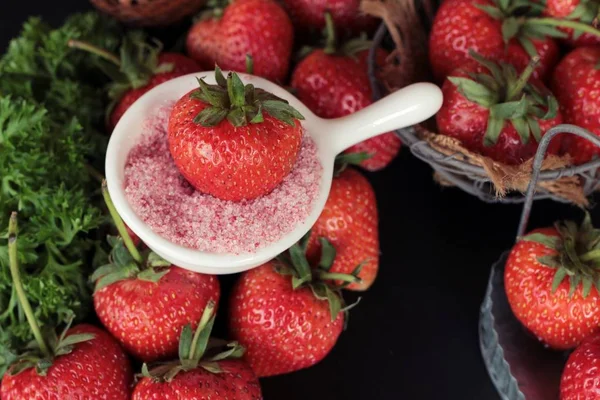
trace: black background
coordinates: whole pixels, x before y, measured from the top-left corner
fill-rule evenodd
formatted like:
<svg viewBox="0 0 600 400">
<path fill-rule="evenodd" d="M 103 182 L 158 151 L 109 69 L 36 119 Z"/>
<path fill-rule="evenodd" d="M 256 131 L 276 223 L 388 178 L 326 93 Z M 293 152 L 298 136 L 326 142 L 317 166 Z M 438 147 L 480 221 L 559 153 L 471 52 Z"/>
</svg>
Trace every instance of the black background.
<svg viewBox="0 0 600 400">
<path fill-rule="evenodd" d="M 489 379 L 479 351 L 478 332 L 478 313 L 491 265 L 513 242 L 521 206 L 484 203 L 456 189 L 439 187 L 433 182 L 431 168 L 410 155 L 408 148 L 403 148 L 399 157 L 385 171 L 367 175 L 376 190 L 380 215 L 381 265 L 378 279 L 370 291 L 364 294 L 361 304 L 353 310 L 349 326 L 330 355 L 315 367 L 288 375 L 261 380 L 265 399 L 461 399 L 486 399 L 495 400 L 499 398 Z M 4 49 L 10 39 L 19 33 L 21 25 L 29 15 L 39 15 L 52 24 L 59 24 L 67 14 L 91 8 L 84 0 L 39 1 L 13 1 L 0 12 L 0 49 Z M 580 214 L 575 207 L 544 201 L 535 204 L 530 226 L 541 226 L 563 217 Z M 226 277 L 225 286 L 234 278 Z"/>
</svg>

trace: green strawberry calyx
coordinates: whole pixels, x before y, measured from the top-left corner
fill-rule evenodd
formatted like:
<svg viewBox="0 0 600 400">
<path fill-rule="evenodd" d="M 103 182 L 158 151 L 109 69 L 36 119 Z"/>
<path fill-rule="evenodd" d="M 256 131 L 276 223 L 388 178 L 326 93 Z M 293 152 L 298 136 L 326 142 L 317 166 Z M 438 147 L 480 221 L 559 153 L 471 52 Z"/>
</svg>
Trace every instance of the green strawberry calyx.
<svg viewBox="0 0 600 400">
<path fill-rule="evenodd" d="M 325 19 L 325 26 L 323 33 L 324 42 L 322 46 L 324 54 L 351 57 L 355 57 L 357 53 L 365 50 L 369 50 L 373 45 L 373 41 L 368 39 L 366 33 L 362 33 L 359 37 L 349 40 L 340 45 L 338 42 L 336 32 L 334 21 L 331 13 L 327 11 L 324 15 Z M 298 59 L 302 59 L 315 50 L 316 48 L 312 46 L 303 46 L 300 50 L 297 56 Z"/>
<path fill-rule="evenodd" d="M 209 105 L 197 114 L 194 119 L 194 123 L 207 127 L 214 127 L 226 119 L 235 127 L 245 126 L 251 124 L 259 124 L 264 122 L 264 112 L 293 127 L 298 120 L 303 120 L 304 116 L 285 100 L 266 91 L 255 87 L 251 84 L 244 85 L 237 73 L 230 71 L 226 79 L 220 68 L 216 65 L 215 70 L 216 84 L 212 85 L 206 83 L 203 78 L 198 78 L 199 88 L 193 91 L 189 96 Z M 246 62 L 251 69 L 251 57 Z"/>
<path fill-rule="evenodd" d="M 342 153 L 338 154 L 335 158 L 334 169 L 334 177 L 338 176 L 345 170 L 350 166 L 360 166 L 362 162 L 367 160 L 373 157 L 374 153 L 360 152 L 350 152 L 348 153 Z"/>
<path fill-rule="evenodd" d="M 110 263 L 101 266 L 96 269 L 90 277 L 90 282 L 95 283 L 95 292 L 96 292 L 118 281 L 137 278 L 148 282 L 157 283 L 162 277 L 168 273 L 171 263 L 163 259 L 157 254 L 148 249 L 142 252 L 136 247 L 127 230 L 124 223 L 115 208 L 107 188 L 106 181 L 102 181 L 102 193 L 109 212 L 119 233 L 120 237 L 108 236 L 107 241 L 111 247 L 111 251 L 108 258 Z"/>
<path fill-rule="evenodd" d="M 14 288 L 16 292 L 18 300 L 35 339 L 27 347 L 27 351 L 16 358 L 8 372 L 12 375 L 16 375 L 30 368 L 34 368 L 39 375 L 45 376 L 55 357 L 68 354 L 73 350 L 75 345 L 93 339 L 94 335 L 90 333 L 66 335 L 74 319 L 73 313 L 69 316 L 66 326 L 58 338 L 54 331 L 42 332 L 36 319 L 35 314 L 27 298 L 21 278 L 21 272 L 19 267 L 17 246 L 18 230 L 17 213 L 13 212 L 9 220 L 8 241 L 9 265 Z"/>
<path fill-rule="evenodd" d="M 531 39 L 541 40 L 548 37 L 557 38 L 566 38 L 568 35 L 556 28 L 573 28 L 576 34 L 588 33 L 600 37 L 600 31 L 585 23 L 567 19 L 560 19 L 540 17 L 544 8 L 543 2 L 538 2 L 530 0 L 492 0 L 492 4 L 484 3 L 478 3 L 474 6 L 485 12 L 493 18 L 502 22 L 502 33 L 504 41 L 508 44 L 509 40 L 516 39 L 531 57 L 537 56 L 538 53 Z"/>
<path fill-rule="evenodd" d="M 89 43 L 71 39 L 68 44 L 71 48 L 89 52 L 109 62 L 108 64 L 100 63 L 99 66 L 112 81 L 109 87 L 109 97 L 117 102 L 129 89 L 137 89 L 146 86 L 155 74 L 170 72 L 176 67 L 171 63 L 160 63 L 158 58 L 163 49 L 162 43 L 154 39 L 149 42 L 142 31 L 131 31 L 124 38 L 120 48 L 119 55 L 113 54 Z"/>
<path fill-rule="evenodd" d="M 511 123 L 518 133 L 522 143 L 527 145 L 532 135 L 538 143 L 541 139 L 542 133 L 538 121 L 551 119 L 556 117 L 558 109 L 558 103 L 555 97 L 550 93 L 541 93 L 540 88 L 530 83 L 530 78 L 540 57 L 534 57 L 519 77 L 512 65 L 503 63 L 497 64 L 472 51 L 470 51 L 471 57 L 491 73 L 470 74 L 470 78 L 462 77 L 448 77 L 449 81 L 456 86 L 459 92 L 467 99 L 489 110 L 489 114 L 486 132 L 484 138 L 484 146 L 495 146 L 506 123 Z"/>
<path fill-rule="evenodd" d="M 276 272 L 285 276 L 291 276 L 291 283 L 294 290 L 306 287 L 310 288 L 314 296 L 319 300 L 328 301 L 330 311 L 331 321 L 335 321 L 340 312 L 346 313 L 352 308 L 357 305 L 360 300 L 350 305 L 346 305 L 342 295 L 341 290 L 353 283 L 363 282 L 359 275 L 366 261 L 360 264 L 349 274 L 330 272 L 336 256 L 336 251 L 333 245 L 324 237 L 319 238 L 321 246 L 321 256 L 317 267 L 311 267 L 306 257 L 311 231 L 309 231 L 300 241 L 292 246 L 288 251 L 277 256 L 275 268 Z"/>
<path fill-rule="evenodd" d="M 192 331 L 191 325 L 185 325 L 180 336 L 179 349 L 179 360 L 168 362 L 158 363 L 150 367 L 144 362 L 141 375 L 152 379 L 156 381 L 171 382 L 178 373 L 192 370 L 198 368 L 202 368 L 212 373 L 219 373 L 223 372 L 218 361 L 229 359 L 240 359 L 246 350 L 237 342 L 228 342 L 210 338 L 215 319 L 215 309 L 216 305 L 214 301 L 210 300 L 205 309 L 195 332 Z"/>
<path fill-rule="evenodd" d="M 582 294 L 584 298 L 588 296 L 593 285 L 600 295 L 600 229 L 596 229 L 592 224 L 590 215 L 586 212 L 585 217 L 579 227 L 574 221 L 561 221 L 556 223 L 555 227 L 559 235 L 553 236 L 540 233 L 533 233 L 520 238 L 521 241 L 536 242 L 556 251 L 555 254 L 539 257 L 538 261 L 545 266 L 556 270 L 552 284 L 552 292 L 554 293 L 565 279 L 569 279 L 570 285 L 570 296 L 572 296 L 579 285 L 583 287 Z"/>
</svg>

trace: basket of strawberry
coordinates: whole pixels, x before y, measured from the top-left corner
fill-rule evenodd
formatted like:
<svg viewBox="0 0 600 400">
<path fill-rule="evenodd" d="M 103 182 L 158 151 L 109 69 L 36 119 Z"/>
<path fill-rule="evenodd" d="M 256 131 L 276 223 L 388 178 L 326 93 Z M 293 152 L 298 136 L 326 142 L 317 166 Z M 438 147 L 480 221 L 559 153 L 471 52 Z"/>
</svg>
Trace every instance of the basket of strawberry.
<svg viewBox="0 0 600 400">
<path fill-rule="evenodd" d="M 600 59 L 598 49 L 592 46 L 600 41 L 600 32 L 592 25 L 598 11 L 596 2 L 548 2 L 543 6 L 529 1 L 472 0 L 443 1 L 429 24 L 416 36 L 419 43 L 428 35 L 428 65 L 417 64 L 417 68 L 428 69 L 433 80 L 441 86 L 444 94 L 444 103 L 434 121 L 397 132 L 404 144 L 410 147 L 412 153 L 433 167 L 436 181 L 445 186 L 455 186 L 488 202 L 522 203 L 533 165 L 533 157 L 541 139 L 552 128 L 557 127 L 569 135 L 556 135 L 543 159 L 535 199 L 546 198 L 586 205 L 588 196 L 597 188 L 600 148 L 579 135 L 599 135 L 596 84 Z M 414 74 L 414 61 L 402 68 L 408 57 L 418 57 L 406 29 L 402 29 L 401 22 L 423 20 L 416 10 L 411 12 L 391 4 L 379 8 L 366 6 L 377 2 L 367 2 L 365 8 L 374 8 L 374 12 L 387 17 L 375 36 L 374 47 L 380 46 L 391 35 L 397 50 L 388 61 L 387 68 L 406 74 L 407 69 Z M 370 60 L 371 77 L 376 95 L 398 88 L 398 84 L 387 77 L 377 77 L 377 61 L 373 51 Z M 422 3 L 423 14 L 432 15 L 430 4 Z"/>
</svg>

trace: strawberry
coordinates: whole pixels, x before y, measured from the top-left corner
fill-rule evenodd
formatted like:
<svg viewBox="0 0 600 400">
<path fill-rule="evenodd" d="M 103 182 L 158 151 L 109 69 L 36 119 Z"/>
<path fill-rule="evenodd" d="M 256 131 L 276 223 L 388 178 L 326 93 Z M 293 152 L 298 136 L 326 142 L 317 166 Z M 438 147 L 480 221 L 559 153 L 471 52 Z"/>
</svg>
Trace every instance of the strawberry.
<svg viewBox="0 0 600 400">
<path fill-rule="evenodd" d="M 133 378 L 130 364 L 126 354 L 115 340 L 106 332 L 92 325 L 80 324 L 66 331 L 61 341 L 57 343 L 53 350 L 55 356 L 49 367 L 45 358 L 33 363 L 26 359 L 13 365 L 3 377 L 0 392 L 0 397 L 4 400 L 61 399 L 95 400 L 100 399 L 129 400 Z"/>
<path fill-rule="evenodd" d="M 537 80 L 530 78 L 536 61 L 532 62 L 518 78 L 513 66 L 506 64 L 496 64 L 472 52 L 472 56 L 476 61 L 454 71 L 445 81 L 442 88 L 444 99 L 443 104 L 436 118 L 439 133 L 459 139 L 466 148 L 508 165 L 520 164 L 534 156 L 540 139 L 548 129 L 560 123 L 562 119 L 556 100 L 548 90 Z M 548 153 L 555 154 L 560 150 L 560 136 L 551 142 Z"/>
<path fill-rule="evenodd" d="M 25 292 L 21 278 L 21 272 L 18 262 L 17 235 L 18 231 L 16 211 L 10 216 L 8 232 L 8 249 L 9 266 L 15 297 L 29 325 L 35 341 L 27 347 L 26 352 L 18 357 L 3 376 L 0 388 L 0 397 L 4 400 L 55 399 L 69 399 L 92 400 L 100 399 L 123 400 L 129 399 L 131 385 L 133 378 L 128 358 L 117 342 L 106 332 L 94 326 L 83 324 L 70 328 L 75 315 L 70 315 L 65 328 L 58 338 L 53 331 L 42 334 L 38 321 Z"/>
<path fill-rule="evenodd" d="M 219 284 L 216 277 L 192 272 L 172 265 L 148 250 L 140 254 L 125 231 L 121 239 L 110 239 L 113 248 L 110 255 L 111 263 L 96 270 L 90 279 L 97 284 L 93 295 L 95 310 L 101 322 L 129 353 L 139 359 L 146 361 L 171 358 L 177 354 L 178 338 L 184 326 L 188 324 L 194 325 L 200 318 L 203 309 L 209 301 L 218 302 L 220 294 Z M 103 190 L 116 224 L 122 232 L 124 225 L 116 213 L 104 186 Z"/>
<path fill-rule="evenodd" d="M 179 76 L 200 71 L 200 67 L 196 61 L 181 54 L 175 53 L 162 52 L 162 45 L 156 41 L 151 45 L 147 43 L 144 36 L 137 31 L 133 31 L 128 34 L 123 41 L 120 51 L 120 58 L 101 49 L 95 47 L 87 43 L 71 40 L 68 44 L 74 48 L 78 48 L 95 54 L 109 61 L 112 64 L 103 66 L 106 72 L 114 81 L 109 88 L 109 94 L 113 101 L 107 112 L 107 130 L 112 131 L 127 109 L 144 94 L 158 85 Z"/>
<path fill-rule="evenodd" d="M 304 117 L 284 100 L 250 84 L 244 85 L 236 73 L 229 73 L 226 80 L 218 66 L 215 72 L 217 85 L 208 85 L 200 78 L 200 87 L 184 95 L 174 106 L 169 120 L 168 131 L 169 148 L 175 163 L 182 175 L 198 190 L 224 200 L 237 201 L 253 199 L 269 193 L 289 174 L 295 164 L 301 145 L 303 130 L 299 120 Z"/>
<path fill-rule="evenodd" d="M 311 269 L 304 253 L 309 235 L 302 242 L 291 247 L 288 253 L 281 255 L 277 261 L 270 261 L 256 268 L 243 273 L 232 290 L 229 311 L 229 325 L 232 337 L 240 342 L 248 350 L 244 356 L 258 377 L 263 377 L 288 373 L 312 366 L 320 361 L 331 351 L 343 329 L 345 318 L 343 304 L 339 289 L 350 283 L 359 282 L 360 265 L 351 275 L 329 272 L 336 253 L 332 245 L 324 239 L 322 256 L 318 267 Z M 329 282 L 333 279 L 342 280 L 347 284 L 335 285 Z"/>
<path fill-rule="evenodd" d="M 539 56 L 540 61 L 534 76 L 543 80 L 548 78 L 552 68 L 559 59 L 559 48 L 552 37 L 562 37 L 567 36 L 555 28 L 559 21 L 535 18 L 537 8 L 536 3 L 518 0 L 446 0 L 441 5 L 432 24 L 429 45 L 429 57 L 435 78 L 440 82 L 454 70 L 467 62 L 469 58 L 469 51 L 473 50 L 492 60 L 509 62 L 519 70 L 524 69 L 532 57 Z"/>
<path fill-rule="evenodd" d="M 339 32 L 345 31 L 351 35 L 355 35 L 365 31 L 371 31 L 377 24 L 377 19 L 374 18 L 361 12 L 360 7 L 360 0 L 283 0 L 286 9 L 289 13 L 295 26 L 300 32 L 305 33 L 313 31 L 321 31 L 325 28 L 326 22 L 324 16 L 326 12 L 330 13 Z"/>
<path fill-rule="evenodd" d="M 361 39 L 348 42 L 337 50 L 333 24 L 331 16 L 327 13 L 327 44 L 325 48 L 314 50 L 299 63 L 293 72 L 291 85 L 296 91 L 296 95 L 309 109 L 322 118 L 336 118 L 351 114 L 373 103 L 373 95 L 368 74 L 368 69 L 366 60 L 371 43 Z M 371 171 L 380 170 L 389 164 L 396 156 L 401 146 L 400 140 L 394 133 L 389 132 L 367 140 L 348 149 L 346 153 L 366 152 L 372 156 L 368 159 L 363 161 L 360 166 Z M 380 66 L 388 55 L 382 48 L 377 50 L 377 59 Z"/>
<path fill-rule="evenodd" d="M 352 283 L 346 288 L 354 290 L 367 290 L 375 280 L 379 265 L 378 214 L 374 190 L 367 179 L 355 169 L 347 168 L 333 179 L 328 199 L 321 214 L 313 227 L 307 250 L 307 258 L 313 262 L 317 261 L 321 253 L 321 243 L 319 238 L 324 237 L 329 240 L 336 250 L 336 256 L 331 271 L 350 274 L 356 266 L 362 263 L 362 269 L 360 274 L 361 282 Z"/>
<path fill-rule="evenodd" d="M 198 400 L 204 399 L 219 400 L 261 400 L 262 396 L 259 382 L 251 368 L 243 361 L 238 358 L 243 355 L 244 349 L 235 342 L 227 344 L 225 351 L 219 353 L 214 351 L 220 347 L 217 341 L 209 342 L 209 337 L 214 321 L 214 302 L 209 302 L 203 313 L 197 329 L 193 337 L 191 326 L 187 325 L 181 334 L 179 350 L 179 361 L 161 364 L 150 370 L 145 363 L 142 369 L 143 376 L 134 389 L 132 400 L 161 399 Z"/>
<path fill-rule="evenodd" d="M 545 5 L 544 14 L 551 17 L 568 20 L 579 21 L 591 26 L 594 24 L 600 10 L 600 2 L 597 0 L 546 0 Z M 569 36 L 564 40 L 571 45 L 576 47 L 581 46 L 600 44 L 600 37 L 580 31 L 576 31 L 571 28 L 566 28 L 560 27 L 561 31 L 565 32 Z"/>
<path fill-rule="evenodd" d="M 276 82 L 284 82 L 287 77 L 293 43 L 293 26 L 288 16 L 282 7 L 276 2 L 272 0 L 236 0 L 222 9 L 218 9 L 196 22 L 187 35 L 186 45 L 187 53 L 201 64 L 205 70 L 210 70 L 217 64 L 225 69 L 244 73 L 246 56 L 250 55 L 253 59 L 255 65 L 254 74 Z"/>
<path fill-rule="evenodd" d="M 597 289 L 600 285 L 600 277 L 597 267 L 600 254 L 600 231 L 592 226 L 589 214 L 579 226 L 571 221 L 559 222 L 553 227 L 536 230 L 520 239 L 510 252 L 505 268 L 504 284 L 509 303 L 517 319 L 541 341 L 554 349 L 563 350 L 575 347 L 585 338 L 600 328 L 600 294 Z"/>
<path fill-rule="evenodd" d="M 552 82 L 552 88 L 558 100 L 566 122 L 580 126 L 600 136 L 600 47 L 582 47 L 573 50 L 565 56 L 554 71 Z M 566 150 L 572 157 L 574 164 L 582 164 L 600 155 L 600 149 L 586 139 L 570 135 L 565 141 Z"/>
<path fill-rule="evenodd" d="M 584 340 L 570 355 L 563 371 L 560 384 L 560 400 L 567 400 L 598 399 L 600 392 L 600 335 L 595 333 Z"/>
</svg>

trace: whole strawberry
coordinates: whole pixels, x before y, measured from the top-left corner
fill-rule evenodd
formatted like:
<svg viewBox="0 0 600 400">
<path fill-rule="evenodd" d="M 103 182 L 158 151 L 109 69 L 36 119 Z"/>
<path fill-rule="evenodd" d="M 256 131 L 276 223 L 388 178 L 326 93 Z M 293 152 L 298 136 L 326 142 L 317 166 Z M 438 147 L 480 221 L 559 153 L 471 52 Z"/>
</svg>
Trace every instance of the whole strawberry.
<svg viewBox="0 0 600 400">
<path fill-rule="evenodd" d="M 518 77 L 513 67 L 507 64 L 496 64 L 472 52 L 472 57 L 476 60 L 454 71 L 446 80 L 442 88 L 444 99 L 443 104 L 436 118 L 439 133 L 456 138 L 468 149 L 508 165 L 520 164 L 534 156 L 541 138 L 548 129 L 563 122 L 556 100 L 546 88 L 536 80 L 530 78 L 535 60 Z M 556 137 L 550 144 L 548 153 L 555 154 L 560 150 L 561 137 Z"/>
<path fill-rule="evenodd" d="M 582 47 L 573 50 L 565 56 L 554 71 L 552 82 L 552 89 L 558 99 L 565 122 L 577 125 L 586 129 L 600 136 L 600 47 Z M 565 141 L 565 147 L 575 164 L 582 164 L 600 155 L 600 149 L 585 139 L 570 135 Z"/>
<path fill-rule="evenodd" d="M 174 78 L 202 70 L 197 62 L 192 59 L 181 54 L 175 53 L 162 52 L 162 46 L 157 41 L 152 45 L 148 43 L 143 35 L 135 31 L 124 38 L 120 51 L 120 58 L 103 50 L 96 48 L 86 43 L 79 42 L 74 40 L 70 41 L 70 46 L 94 53 L 109 61 L 111 65 L 104 66 L 106 73 L 114 80 L 109 89 L 109 94 L 114 102 L 108 111 L 107 120 L 107 128 L 112 131 L 127 109 L 144 94 L 156 86 Z"/>
<path fill-rule="evenodd" d="M 140 254 L 125 231 L 122 239 L 110 239 L 113 246 L 110 256 L 111 263 L 96 270 L 91 279 L 96 285 L 93 297 L 95 310 L 101 322 L 131 355 L 146 362 L 174 357 L 177 353 L 179 336 L 184 326 L 190 324 L 194 326 L 200 318 L 203 310 L 209 301 L 218 302 L 220 295 L 219 283 L 215 276 L 201 274 L 186 270 L 172 265 L 148 250 Z M 103 188 L 110 210 L 114 209 L 104 186 Z M 117 226 L 124 227 L 119 217 L 113 212 Z"/>
<path fill-rule="evenodd" d="M 355 169 L 347 168 L 333 179 L 328 199 L 321 214 L 313 227 L 307 251 L 307 258 L 313 262 L 318 261 L 321 254 L 321 241 L 318 239 L 324 237 L 332 244 L 336 251 L 336 256 L 331 268 L 331 272 L 350 274 L 358 264 L 362 265 L 362 269 L 359 275 L 361 281 L 350 284 L 346 289 L 357 290 L 366 290 L 371 286 L 377 275 L 379 264 L 378 212 L 374 190 L 367 179 Z"/>
<path fill-rule="evenodd" d="M 353 113 L 373 103 L 373 95 L 369 78 L 366 59 L 371 43 L 361 39 L 348 42 L 339 48 L 337 48 L 331 15 L 327 14 L 327 44 L 325 48 L 314 50 L 297 65 L 293 73 L 291 85 L 296 91 L 296 95 L 309 109 L 322 118 L 333 118 L 342 117 Z M 367 153 L 372 156 L 361 163 L 362 167 L 372 171 L 380 170 L 388 165 L 397 155 L 401 145 L 400 139 L 393 133 L 389 132 L 367 140 L 348 149 L 345 153 Z M 385 60 L 387 54 L 383 49 L 378 49 L 377 59 L 380 64 Z"/>
<path fill-rule="evenodd" d="M 576 346 L 585 338 L 600 328 L 600 295 L 597 288 L 600 284 L 600 276 L 596 268 L 600 253 L 599 239 L 600 230 L 594 228 L 588 215 L 580 226 L 570 221 L 556 223 L 554 227 L 536 230 L 520 239 L 510 252 L 505 269 L 504 283 L 509 303 L 517 319 L 541 341 L 554 349 L 563 350 L 570 349 Z"/>
<path fill-rule="evenodd" d="M 174 106 L 169 120 L 168 131 L 169 148 L 175 163 L 182 175 L 198 190 L 224 200 L 236 201 L 250 200 L 269 193 L 287 176 L 294 166 L 299 152 L 304 129 L 298 121 L 304 117 L 284 100 L 250 84 L 244 85 L 236 73 L 229 73 L 226 80 L 218 66 L 215 72 L 217 85 L 208 85 L 200 78 L 200 87 L 184 95 Z"/>
<path fill-rule="evenodd" d="M 534 3 L 520 2 L 516 0 L 503 1 L 497 0 L 445 0 L 441 5 L 435 17 L 430 34 L 429 49 L 430 62 L 435 78 L 440 82 L 454 70 L 469 61 L 469 51 L 474 50 L 483 56 L 496 61 L 504 61 L 513 64 L 519 71 L 525 68 L 532 57 L 539 56 L 540 62 L 534 76 L 543 80 L 548 78 L 552 68 L 559 59 L 559 48 L 552 37 L 562 37 L 567 36 L 540 18 L 535 18 L 537 8 Z"/>
<path fill-rule="evenodd" d="M 235 342 L 229 343 L 222 352 L 215 351 L 220 347 L 217 342 L 209 342 L 209 338 L 214 322 L 214 303 L 210 302 L 204 311 L 194 336 L 190 325 L 186 326 L 181 335 L 179 350 L 179 360 L 168 363 L 162 363 L 150 370 L 144 363 L 143 376 L 134 389 L 132 400 L 163 399 L 194 400 L 261 400 L 262 396 L 259 382 L 251 368 L 243 361 L 238 358 L 244 354 L 244 349 Z"/>
<path fill-rule="evenodd" d="M 351 35 L 356 35 L 364 31 L 370 31 L 377 25 L 377 19 L 374 18 L 361 12 L 360 7 L 361 0 L 283 0 L 285 7 L 289 13 L 295 26 L 300 32 L 305 33 L 313 31 L 322 31 L 326 24 L 324 16 L 326 12 L 330 12 L 339 33 L 348 33 Z"/>
<path fill-rule="evenodd" d="M 336 286 L 329 282 L 333 279 L 340 280 L 350 283 L 360 281 L 357 277 L 360 267 L 355 270 L 353 276 L 330 272 L 332 262 L 335 257 L 335 251 L 329 242 L 325 244 L 319 267 L 311 270 L 303 252 L 306 247 L 307 236 L 301 244 L 296 244 L 276 261 L 271 261 L 261 266 L 243 273 L 234 287 L 231 294 L 229 314 L 229 325 L 232 337 L 240 342 L 247 350 L 245 358 L 259 378 L 288 373 L 312 366 L 320 361 L 331 351 L 343 329 L 344 323 L 343 301 L 338 290 L 344 285 Z"/>
<path fill-rule="evenodd" d="M 600 335 L 595 333 L 584 340 L 570 355 L 563 371 L 560 384 L 560 400 L 568 400 L 597 399 L 600 394 Z"/>
<path fill-rule="evenodd" d="M 293 26 L 288 16 L 282 7 L 276 2 L 272 0 L 236 0 L 222 9 L 218 9 L 200 19 L 189 31 L 186 42 L 187 53 L 201 64 L 205 70 L 211 70 L 216 63 L 225 69 L 240 72 L 245 72 L 246 55 L 250 55 L 254 61 L 254 74 L 276 82 L 284 82 L 287 77 L 293 43 Z"/>
<path fill-rule="evenodd" d="M 546 0 L 545 5 L 544 14 L 548 16 L 567 20 L 578 21 L 590 26 L 594 24 L 600 10 L 600 2 L 597 0 Z M 563 40 L 573 46 L 583 46 L 600 44 L 600 37 L 589 33 L 585 33 L 579 30 L 575 30 L 571 28 L 561 27 L 561 31 L 567 33 L 568 37 Z"/>
<path fill-rule="evenodd" d="M 8 231 L 8 249 L 9 266 L 15 298 L 18 302 L 35 340 L 17 359 L 3 376 L 0 388 L 0 397 L 4 400 L 59 399 L 95 400 L 99 399 L 126 400 L 130 398 L 131 386 L 133 378 L 128 358 L 117 342 L 106 332 L 91 325 L 83 324 L 70 328 L 74 315 L 68 319 L 67 325 L 58 338 L 52 330 L 43 335 L 22 284 L 20 267 L 18 261 L 17 237 L 18 229 L 16 212 L 10 216 Z"/>
<path fill-rule="evenodd" d="M 120 346 L 107 332 L 88 324 L 80 324 L 68 330 L 62 339 L 53 349 L 54 357 L 48 367 L 46 359 L 31 363 L 25 359 L 13 365 L 3 377 L 0 392 L 0 397 L 4 400 L 61 399 L 95 400 L 99 399 L 126 400 L 130 398 L 133 375 L 127 356 Z"/>
</svg>

